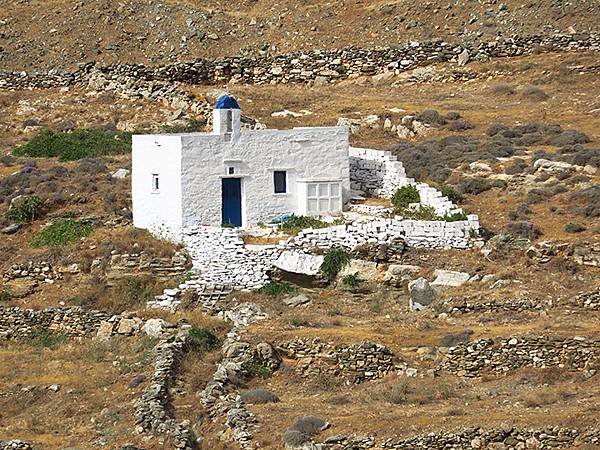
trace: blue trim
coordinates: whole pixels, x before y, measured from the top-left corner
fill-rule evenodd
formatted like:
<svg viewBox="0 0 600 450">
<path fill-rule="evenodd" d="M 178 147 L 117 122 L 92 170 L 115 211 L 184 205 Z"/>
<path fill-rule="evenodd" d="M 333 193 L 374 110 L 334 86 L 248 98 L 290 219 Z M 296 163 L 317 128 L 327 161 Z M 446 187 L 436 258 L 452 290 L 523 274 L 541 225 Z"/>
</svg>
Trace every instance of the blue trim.
<svg viewBox="0 0 600 450">
<path fill-rule="evenodd" d="M 241 178 L 222 178 L 222 224 L 227 225 L 232 225 L 238 227 L 242 227 L 242 216 L 241 185 Z"/>
<path fill-rule="evenodd" d="M 240 107 L 236 99 L 232 97 L 227 95 L 222 95 L 217 101 L 215 105 L 215 109 L 240 109 Z"/>
</svg>

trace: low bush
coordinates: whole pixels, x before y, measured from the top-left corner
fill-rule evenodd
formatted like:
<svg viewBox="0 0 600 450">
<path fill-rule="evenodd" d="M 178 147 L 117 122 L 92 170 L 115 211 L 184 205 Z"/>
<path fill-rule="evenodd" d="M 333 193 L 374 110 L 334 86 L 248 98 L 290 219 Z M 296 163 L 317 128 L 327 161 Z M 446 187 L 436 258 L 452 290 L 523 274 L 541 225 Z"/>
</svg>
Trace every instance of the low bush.
<svg viewBox="0 0 600 450">
<path fill-rule="evenodd" d="M 15 148 L 12 153 L 16 156 L 43 157 L 58 157 L 60 161 L 71 161 L 91 157 L 122 154 L 130 153 L 131 147 L 131 133 L 123 132 L 109 132 L 93 129 L 79 129 L 68 133 L 45 130 L 41 132 L 25 145 Z"/>
<path fill-rule="evenodd" d="M 215 350 L 219 347 L 220 343 L 219 339 L 213 332 L 206 328 L 202 327 L 194 327 L 189 330 L 189 339 L 199 351 L 203 352 L 207 352 Z"/>
<path fill-rule="evenodd" d="M 320 270 L 321 273 L 327 280 L 332 281 L 336 278 L 340 271 L 346 267 L 350 262 L 352 258 L 351 253 L 342 248 L 330 249 L 325 255 L 323 263 Z"/>
<path fill-rule="evenodd" d="M 307 319 L 298 317 L 291 317 L 288 321 L 289 324 L 294 327 L 310 327 L 310 323 Z"/>
<path fill-rule="evenodd" d="M 541 88 L 537 86 L 533 85 L 528 85 L 523 87 L 521 91 L 521 96 L 527 99 L 534 101 L 544 101 L 549 99 L 548 94 Z"/>
<path fill-rule="evenodd" d="M 355 272 L 357 273 L 347 275 L 343 277 L 342 282 L 347 286 L 351 288 L 357 288 L 361 286 L 365 281 L 364 279 L 361 279 L 358 272 Z"/>
<path fill-rule="evenodd" d="M 243 362 L 242 367 L 247 373 L 250 377 L 256 377 L 264 379 L 268 379 L 272 376 L 272 372 L 269 368 L 258 362 L 253 360 Z"/>
<path fill-rule="evenodd" d="M 33 221 L 41 216 L 44 204 L 44 201 L 36 195 L 31 195 L 20 200 L 14 203 L 11 208 L 7 211 L 5 216 L 9 220 L 24 223 L 32 222 Z"/>
<path fill-rule="evenodd" d="M 521 220 L 527 220 L 532 211 L 527 204 L 523 203 L 518 205 L 512 210 L 508 211 L 508 216 L 512 221 Z"/>
<path fill-rule="evenodd" d="M 508 230 L 511 234 L 519 237 L 526 238 L 531 240 L 535 240 L 543 234 L 542 230 L 536 225 L 530 222 L 512 222 L 507 225 Z"/>
<path fill-rule="evenodd" d="M 464 211 L 462 212 L 458 212 L 442 216 L 441 220 L 448 222 L 453 222 L 464 221 L 468 220 L 468 212 Z"/>
<path fill-rule="evenodd" d="M 392 198 L 391 201 L 393 205 L 396 209 L 403 209 L 408 208 L 409 204 L 414 203 L 420 203 L 420 196 L 418 191 L 416 187 L 412 185 L 407 185 L 401 187 L 397 189 Z"/>
<path fill-rule="evenodd" d="M 6 289 L 2 289 L 1 291 L 0 289 L 0 302 L 4 302 L 8 301 L 12 299 L 12 295 L 10 291 Z"/>
<path fill-rule="evenodd" d="M 515 88 L 511 85 L 507 83 L 499 83 L 492 85 L 489 89 L 492 94 L 499 95 L 505 95 L 507 96 L 514 95 L 516 92 Z"/>
<path fill-rule="evenodd" d="M 460 192 L 464 194 L 470 194 L 477 195 L 482 193 L 492 188 L 492 187 L 488 180 L 481 178 L 470 178 L 460 182 L 459 187 Z"/>
<path fill-rule="evenodd" d="M 585 231 L 586 229 L 587 228 L 582 225 L 577 223 L 567 223 L 564 228 L 565 232 L 570 233 L 579 233 Z"/>
<path fill-rule="evenodd" d="M 455 120 L 450 122 L 447 126 L 447 130 L 457 132 L 463 131 L 470 130 L 474 128 L 474 125 L 470 122 L 466 120 L 462 119 L 458 119 L 460 120 Z"/>
<path fill-rule="evenodd" d="M 426 124 L 435 125 L 443 125 L 446 123 L 446 119 L 435 109 L 425 109 L 417 116 L 417 120 L 418 120 Z"/>
<path fill-rule="evenodd" d="M 93 230 L 94 226 L 86 222 L 69 219 L 58 219 L 48 226 L 36 233 L 33 237 L 31 241 L 32 246 L 36 248 L 47 246 L 64 246 L 72 244 L 78 241 L 83 237 L 89 236 Z"/>
<path fill-rule="evenodd" d="M 65 342 L 69 338 L 66 335 L 57 333 L 52 333 L 47 330 L 43 329 L 38 329 L 40 330 L 35 330 L 31 336 L 31 345 L 35 347 L 44 348 L 48 348 L 53 349 Z"/>
<path fill-rule="evenodd" d="M 241 391 L 239 395 L 244 403 L 253 404 L 258 404 L 275 403 L 280 401 L 278 396 L 272 392 L 265 389 L 258 388 L 260 389 L 246 390 L 248 391 Z"/>
<path fill-rule="evenodd" d="M 400 212 L 405 219 L 419 220 L 432 221 L 442 220 L 442 218 L 437 215 L 433 207 L 421 205 L 418 209 L 405 209 Z"/>
<path fill-rule="evenodd" d="M 461 193 L 456 190 L 453 186 L 446 184 L 441 184 L 433 186 L 440 191 L 442 195 L 448 198 L 452 203 L 458 204 L 462 202 L 464 198 Z"/>
<path fill-rule="evenodd" d="M 260 288 L 256 292 L 263 294 L 268 295 L 272 297 L 279 297 L 279 296 L 294 292 L 298 289 L 297 288 L 287 283 L 271 282 Z"/>
<path fill-rule="evenodd" d="M 529 167 L 529 164 L 525 161 L 524 160 L 519 158 L 514 160 L 511 165 L 507 166 L 504 171 L 506 175 L 513 175 L 517 174 L 522 173 Z"/>
<path fill-rule="evenodd" d="M 328 223 L 317 218 L 308 216 L 300 216 L 293 214 L 287 218 L 279 225 L 279 229 L 285 232 L 292 233 L 297 233 L 302 230 L 308 228 L 324 228 L 333 225 L 332 223 Z"/>
</svg>

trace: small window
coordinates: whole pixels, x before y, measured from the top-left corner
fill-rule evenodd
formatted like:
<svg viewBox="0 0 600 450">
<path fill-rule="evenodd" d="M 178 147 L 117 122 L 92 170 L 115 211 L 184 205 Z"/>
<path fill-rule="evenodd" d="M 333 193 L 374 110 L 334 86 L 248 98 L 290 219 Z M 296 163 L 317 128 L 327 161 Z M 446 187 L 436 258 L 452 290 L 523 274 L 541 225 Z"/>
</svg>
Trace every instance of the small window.
<svg viewBox="0 0 600 450">
<path fill-rule="evenodd" d="M 233 129 L 233 115 L 231 110 L 227 110 L 226 113 L 226 132 L 228 133 L 232 133 Z"/>
<path fill-rule="evenodd" d="M 159 190 L 159 175 L 157 174 L 152 174 L 152 191 L 154 192 L 158 192 Z"/>
<path fill-rule="evenodd" d="M 235 168 L 233 167 L 229 167 L 228 170 L 228 174 L 231 175 L 235 174 Z"/>
<path fill-rule="evenodd" d="M 287 193 L 286 179 L 286 175 L 287 175 L 286 171 L 274 171 L 274 193 Z"/>
</svg>

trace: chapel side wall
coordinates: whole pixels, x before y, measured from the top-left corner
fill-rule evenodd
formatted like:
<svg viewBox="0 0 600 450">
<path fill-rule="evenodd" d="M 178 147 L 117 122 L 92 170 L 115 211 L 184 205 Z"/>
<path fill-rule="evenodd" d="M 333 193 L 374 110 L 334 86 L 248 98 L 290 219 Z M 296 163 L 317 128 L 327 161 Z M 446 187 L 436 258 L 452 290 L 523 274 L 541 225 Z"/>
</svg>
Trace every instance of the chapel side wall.
<svg viewBox="0 0 600 450">
<path fill-rule="evenodd" d="M 133 222 L 136 227 L 147 229 L 156 235 L 178 242 L 182 241 L 182 195 L 180 171 L 181 167 L 181 140 L 179 136 L 143 135 L 134 135 L 132 139 L 132 174 L 131 178 L 132 188 Z M 159 192 L 153 192 L 152 185 L 152 174 L 159 174 Z"/>
<path fill-rule="evenodd" d="M 348 152 L 348 129 L 341 127 L 307 128 L 288 130 L 259 130 L 242 133 L 239 140 L 227 141 L 221 137 L 213 135 L 185 136 L 182 143 L 183 222 L 184 227 L 207 225 L 219 226 L 221 222 L 221 177 L 225 176 L 228 164 L 236 167 L 236 174 L 242 176 L 242 214 L 245 220 L 243 226 L 269 221 L 280 216 L 298 211 L 299 199 L 297 189 L 297 180 L 309 178 L 342 179 L 343 194 L 346 200 L 350 188 Z M 287 170 L 287 194 L 273 194 L 273 170 Z"/>
</svg>

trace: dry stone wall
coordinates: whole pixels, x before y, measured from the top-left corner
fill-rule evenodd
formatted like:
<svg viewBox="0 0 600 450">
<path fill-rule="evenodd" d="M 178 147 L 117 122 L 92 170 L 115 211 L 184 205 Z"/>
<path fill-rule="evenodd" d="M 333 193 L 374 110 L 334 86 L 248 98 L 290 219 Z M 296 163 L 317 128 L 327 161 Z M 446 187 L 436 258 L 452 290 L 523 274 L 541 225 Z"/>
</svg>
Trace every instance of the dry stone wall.
<svg viewBox="0 0 600 450">
<path fill-rule="evenodd" d="M 497 448 L 507 449 L 572 448 L 577 444 L 600 445 L 600 428 L 580 429 L 551 426 L 537 429 L 533 428 L 527 429 L 514 428 L 509 426 L 486 429 L 474 427 L 454 432 L 447 431 L 430 433 L 414 437 L 388 439 L 376 444 L 375 439 L 369 436 L 360 437 L 354 436 L 334 436 L 324 441 L 321 448 L 325 450 L 387 449 L 430 449 L 434 450 L 443 449 L 468 450 L 476 449 Z"/>
<path fill-rule="evenodd" d="M 482 339 L 448 348 L 440 369 L 462 376 L 469 377 L 479 376 L 486 371 L 499 374 L 522 367 L 534 367 L 538 368 L 561 367 L 578 370 L 596 371 L 600 362 L 600 340 L 589 340 L 583 337 L 568 338 L 541 336 L 516 336 L 498 340 L 488 339 Z"/>
<path fill-rule="evenodd" d="M 160 257 L 151 257 L 143 251 L 139 253 L 119 254 L 112 254 L 106 272 L 107 279 L 116 279 L 129 276 L 133 273 L 145 273 L 153 275 L 160 279 L 167 279 L 173 276 L 180 275 L 186 273 L 189 261 L 187 255 L 182 252 L 175 252 L 172 257 L 158 258 Z M 101 261 L 97 260 L 92 263 L 92 268 L 96 267 L 101 268 Z"/>
<path fill-rule="evenodd" d="M 298 370 L 304 376 L 325 373 L 345 378 L 349 384 L 356 384 L 380 378 L 395 370 L 400 371 L 405 367 L 396 364 L 394 354 L 385 346 L 368 341 L 346 346 L 337 346 L 324 342 L 317 338 L 312 339 L 304 338 L 296 338 L 295 340 L 281 344 L 278 348 L 289 357 L 299 360 Z"/>
<path fill-rule="evenodd" d="M 151 334 L 145 328 L 146 324 L 154 319 L 145 320 L 127 314 L 113 315 L 106 312 L 95 310 L 90 310 L 80 307 L 54 307 L 38 310 L 0 305 L 0 340 L 25 340 L 34 337 L 41 332 L 48 332 L 73 337 L 95 336 L 100 339 L 109 338 L 114 335 L 134 335 L 144 332 Z M 165 324 L 164 331 L 172 326 Z"/>
<path fill-rule="evenodd" d="M 261 84 L 317 82 L 323 83 L 360 75 L 373 75 L 387 71 L 398 73 L 421 66 L 447 61 L 457 61 L 459 55 L 466 51 L 472 60 L 485 60 L 489 58 L 527 55 L 540 50 L 557 51 L 600 50 L 600 36 L 593 34 L 572 34 L 545 36 L 538 35 L 526 36 L 517 36 L 508 39 L 498 38 L 490 42 L 477 41 L 461 44 L 452 44 L 437 40 L 425 42 L 413 42 L 382 48 L 367 49 L 354 47 L 334 50 L 316 50 L 272 56 L 254 57 L 227 57 L 212 59 L 201 59 L 191 62 L 152 67 L 130 64 L 116 64 L 97 68 L 94 64 L 80 64 L 75 72 L 51 70 L 45 73 L 10 72 L 0 71 L 0 89 L 61 87 L 86 82 L 90 73 L 99 70 L 105 77 L 129 77 L 135 80 L 162 82 L 181 82 L 191 84 L 217 84 L 230 83 Z"/>
<path fill-rule="evenodd" d="M 145 389 L 140 399 L 136 401 L 135 406 L 136 432 L 141 433 L 151 430 L 170 437 L 176 449 L 192 450 L 197 448 L 193 433 L 182 424 L 177 422 L 171 415 L 169 388 L 174 384 L 176 369 L 180 359 L 187 349 L 188 341 L 186 332 L 182 331 L 175 336 L 171 336 L 160 341 L 153 349 L 154 359 L 154 371 L 150 383 Z"/>
<path fill-rule="evenodd" d="M 12 440 L 6 441 L 2 440 L 0 443 L 0 450 L 33 450 L 33 446 L 29 442 L 18 440 Z"/>
</svg>

